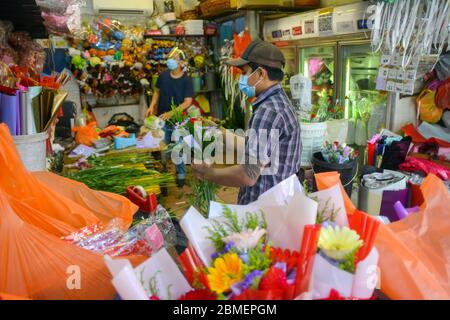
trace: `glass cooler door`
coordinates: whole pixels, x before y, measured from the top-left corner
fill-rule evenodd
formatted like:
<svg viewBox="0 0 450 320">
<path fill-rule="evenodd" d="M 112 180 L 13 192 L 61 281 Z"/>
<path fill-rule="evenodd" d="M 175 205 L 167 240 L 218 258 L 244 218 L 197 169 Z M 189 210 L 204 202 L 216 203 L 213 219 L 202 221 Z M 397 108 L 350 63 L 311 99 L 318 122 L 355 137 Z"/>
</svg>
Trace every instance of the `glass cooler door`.
<svg viewBox="0 0 450 320">
<path fill-rule="evenodd" d="M 376 90 L 376 82 L 378 70 L 380 62 L 380 54 L 372 54 L 370 44 L 343 45 L 340 46 L 340 74 L 341 78 L 340 85 L 340 96 L 343 101 L 345 109 L 345 118 L 350 119 L 364 119 L 368 120 L 375 106 L 386 105 L 386 94 Z"/>
<path fill-rule="evenodd" d="M 335 103 L 335 67 L 336 47 L 331 45 L 330 46 L 308 47 L 300 49 L 299 56 L 300 72 L 305 76 L 311 79 L 312 83 L 312 97 L 311 101 L 312 105 L 317 105 L 325 104 L 329 107 Z"/>
</svg>

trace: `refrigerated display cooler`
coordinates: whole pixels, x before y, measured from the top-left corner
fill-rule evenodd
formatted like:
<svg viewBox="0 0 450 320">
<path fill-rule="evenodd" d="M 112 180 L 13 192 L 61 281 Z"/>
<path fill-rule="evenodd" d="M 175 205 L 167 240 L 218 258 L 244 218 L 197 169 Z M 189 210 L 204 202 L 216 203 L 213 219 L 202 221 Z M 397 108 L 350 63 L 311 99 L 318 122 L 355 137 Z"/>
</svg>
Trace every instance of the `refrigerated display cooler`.
<svg viewBox="0 0 450 320">
<path fill-rule="evenodd" d="M 366 144 L 366 139 L 382 127 L 386 127 L 386 111 L 387 95 L 375 89 L 378 69 L 380 62 L 380 55 L 371 53 L 370 36 L 367 26 L 366 16 L 367 2 L 362 2 L 343 6 L 304 13 L 266 22 L 263 31 L 265 39 L 279 46 L 283 51 L 289 53 L 289 75 L 300 73 L 312 80 L 312 104 L 328 103 L 330 108 L 334 105 L 345 107 L 342 117 L 349 120 L 349 136 L 348 143 L 354 143 L 355 134 L 357 139 L 357 144 Z M 296 59 L 291 58 L 293 51 L 296 55 Z M 295 60 L 296 67 L 291 67 Z"/>
</svg>

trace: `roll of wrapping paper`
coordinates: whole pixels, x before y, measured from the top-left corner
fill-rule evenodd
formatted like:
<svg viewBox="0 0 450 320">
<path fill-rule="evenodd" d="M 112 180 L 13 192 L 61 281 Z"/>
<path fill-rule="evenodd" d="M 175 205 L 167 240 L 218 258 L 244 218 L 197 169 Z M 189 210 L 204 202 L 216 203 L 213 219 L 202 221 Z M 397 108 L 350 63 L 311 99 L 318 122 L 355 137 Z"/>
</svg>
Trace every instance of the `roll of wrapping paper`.
<svg viewBox="0 0 450 320">
<path fill-rule="evenodd" d="M 15 105 L 16 115 L 16 135 L 21 135 L 21 123 L 20 104 L 20 90 L 17 90 L 16 93 Z"/>
<path fill-rule="evenodd" d="M 41 93 L 42 89 L 43 88 L 39 86 L 36 86 L 32 87 L 28 87 L 27 98 L 27 106 L 26 110 L 27 120 L 27 130 L 26 130 L 28 135 L 35 134 L 37 133 L 34 114 L 33 105 L 33 99 Z"/>
<path fill-rule="evenodd" d="M 54 120 L 57 116 L 58 112 L 60 109 L 65 99 L 67 98 L 68 94 L 67 92 L 57 92 L 55 96 L 54 95 L 53 103 L 51 111 L 51 115 L 44 127 L 44 131 L 46 131 L 50 126 Z"/>
<path fill-rule="evenodd" d="M 20 91 L 20 127 L 21 135 L 28 135 L 28 124 L 27 122 L 28 118 L 27 113 L 28 103 L 27 101 L 28 97 L 28 93 L 23 91 Z"/>
<path fill-rule="evenodd" d="M 40 106 L 41 110 L 40 117 L 41 117 L 40 124 L 39 132 L 40 132 L 44 131 L 45 127 L 50 119 L 52 114 L 53 103 L 56 92 L 55 90 L 44 88 L 42 93 L 40 96 Z"/>
<path fill-rule="evenodd" d="M 37 133 L 41 132 L 40 127 L 41 129 L 41 99 L 42 91 L 41 91 L 33 97 L 32 102 L 32 107 L 34 123 L 35 123 L 36 133 Z"/>
<path fill-rule="evenodd" d="M 11 95 L 3 93 L 0 93 L 0 122 L 6 123 L 9 128 L 11 135 L 17 135 L 17 103 L 18 95 Z"/>
</svg>

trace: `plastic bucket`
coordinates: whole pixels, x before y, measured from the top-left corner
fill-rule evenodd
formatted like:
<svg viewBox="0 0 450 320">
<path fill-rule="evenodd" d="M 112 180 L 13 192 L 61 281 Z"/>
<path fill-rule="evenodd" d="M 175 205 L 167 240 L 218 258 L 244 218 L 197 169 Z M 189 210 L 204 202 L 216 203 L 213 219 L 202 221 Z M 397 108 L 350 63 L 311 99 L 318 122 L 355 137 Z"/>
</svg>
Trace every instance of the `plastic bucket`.
<svg viewBox="0 0 450 320">
<path fill-rule="evenodd" d="M 329 163 L 325 161 L 320 151 L 313 154 L 312 161 L 313 171 L 316 173 L 337 171 L 340 175 L 340 179 L 343 186 L 345 190 L 350 198 L 352 193 L 352 188 L 353 182 L 357 174 L 357 161 L 353 160 L 347 163 L 341 164 L 333 163 Z"/>
<path fill-rule="evenodd" d="M 194 76 L 190 79 L 192 79 L 193 87 L 194 92 L 196 93 L 200 91 L 201 91 L 202 87 L 202 81 L 201 77 L 197 76 Z"/>
<path fill-rule="evenodd" d="M 319 123 L 306 123 L 300 122 L 301 130 L 301 140 L 302 144 L 301 159 L 301 167 L 311 167 L 311 159 L 314 153 L 320 151 L 323 145 L 326 131 L 327 129 L 327 125 L 325 122 Z"/>
<path fill-rule="evenodd" d="M 48 132 L 43 132 L 34 135 L 12 136 L 19 154 L 24 165 L 28 171 L 46 171 L 47 166 L 46 163 L 46 141 L 48 137 Z"/>
</svg>

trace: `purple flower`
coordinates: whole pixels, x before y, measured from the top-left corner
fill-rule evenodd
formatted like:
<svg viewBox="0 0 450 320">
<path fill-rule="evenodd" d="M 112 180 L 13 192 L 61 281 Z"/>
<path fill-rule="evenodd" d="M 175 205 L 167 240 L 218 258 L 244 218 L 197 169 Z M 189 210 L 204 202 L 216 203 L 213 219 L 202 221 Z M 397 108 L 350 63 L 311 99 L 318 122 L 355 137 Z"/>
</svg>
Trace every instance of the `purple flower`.
<svg viewBox="0 0 450 320">
<path fill-rule="evenodd" d="M 223 253 L 228 253 L 234 246 L 234 242 L 231 241 L 227 243 L 224 248 Z"/>
<path fill-rule="evenodd" d="M 344 158 L 348 158 L 350 154 L 351 148 L 349 146 L 345 146 L 343 150 L 343 154 L 342 154 Z"/>
<path fill-rule="evenodd" d="M 260 270 L 255 270 L 246 276 L 246 277 L 243 281 L 236 283 L 231 286 L 231 289 L 234 295 L 239 295 L 245 290 L 251 287 L 253 283 L 256 278 L 261 278 L 263 274 Z"/>
<path fill-rule="evenodd" d="M 222 255 L 227 253 L 234 247 L 234 243 L 232 242 L 230 242 L 226 244 L 222 252 L 216 252 L 211 255 L 211 259 L 214 260 L 218 258 Z"/>
<path fill-rule="evenodd" d="M 217 252 L 216 252 L 211 255 L 211 259 L 214 260 L 220 257 L 221 253 Z"/>
</svg>

